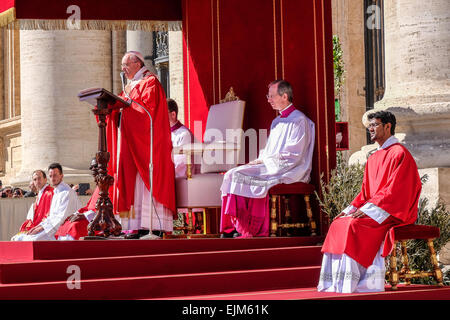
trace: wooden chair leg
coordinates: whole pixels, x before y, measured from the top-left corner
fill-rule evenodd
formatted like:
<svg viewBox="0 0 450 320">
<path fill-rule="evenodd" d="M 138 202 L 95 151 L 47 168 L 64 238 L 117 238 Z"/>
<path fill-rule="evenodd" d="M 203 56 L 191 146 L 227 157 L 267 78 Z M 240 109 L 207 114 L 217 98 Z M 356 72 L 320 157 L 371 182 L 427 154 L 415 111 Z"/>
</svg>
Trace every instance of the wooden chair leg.
<svg viewBox="0 0 450 320">
<path fill-rule="evenodd" d="M 191 234 L 193 230 L 193 213 L 191 208 L 188 208 L 188 213 L 187 213 L 189 221 L 188 226 L 188 234 Z"/>
<path fill-rule="evenodd" d="M 206 210 L 207 209 L 203 208 L 203 214 L 202 212 L 203 218 L 203 234 L 207 234 L 207 219 Z"/>
<path fill-rule="evenodd" d="M 409 262 L 407 252 L 407 245 L 406 247 L 407 242 L 405 241 L 401 241 L 402 262 L 402 266 L 401 273 L 403 275 L 407 274 L 410 270 L 409 266 Z M 410 278 L 406 278 L 406 285 L 410 285 L 411 284 L 411 280 Z"/>
<path fill-rule="evenodd" d="M 304 198 L 306 206 L 308 221 L 309 227 L 310 225 L 311 236 L 315 236 L 316 234 L 316 225 L 314 220 L 313 219 L 313 215 L 310 203 L 310 196 L 308 195 L 304 195 Z"/>
<path fill-rule="evenodd" d="M 271 198 L 271 202 L 270 221 L 270 236 L 272 237 L 276 237 L 276 233 L 278 228 L 277 217 L 277 210 L 276 205 L 277 199 L 277 195 L 272 195 Z"/>
<path fill-rule="evenodd" d="M 440 270 L 439 265 L 437 259 L 436 254 L 433 243 L 433 239 L 429 239 L 428 238 L 427 243 L 430 253 L 431 261 L 433 265 L 434 271 L 433 269 L 434 276 L 439 286 L 443 286 L 443 277 L 441 269 Z"/>
<path fill-rule="evenodd" d="M 391 254 L 390 257 L 390 268 L 389 281 L 391 285 L 391 290 L 397 290 L 397 287 L 399 280 L 397 268 L 397 256 L 396 251 L 397 245 L 397 241 L 394 241 L 393 249 Z"/>
</svg>

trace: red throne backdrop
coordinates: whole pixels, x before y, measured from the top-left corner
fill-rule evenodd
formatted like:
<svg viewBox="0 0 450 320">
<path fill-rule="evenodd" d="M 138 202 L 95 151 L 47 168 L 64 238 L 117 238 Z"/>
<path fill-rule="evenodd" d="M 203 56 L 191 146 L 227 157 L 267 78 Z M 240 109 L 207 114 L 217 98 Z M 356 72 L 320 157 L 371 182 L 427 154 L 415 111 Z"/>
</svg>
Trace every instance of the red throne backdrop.
<svg viewBox="0 0 450 320">
<path fill-rule="evenodd" d="M 268 129 L 272 120 L 276 115 L 266 101 L 267 86 L 272 80 L 283 78 L 293 84 L 295 105 L 316 123 L 316 142 L 313 163 L 312 183 L 318 188 L 321 172 L 327 182 L 336 161 L 331 15 L 331 1 L 327 0 L 136 0 L 125 1 L 119 0 L 63 0 L 59 1 L 5 0 L 0 2 L 0 12 L 4 19 L 0 19 L 0 27 L 16 19 L 34 19 L 47 20 L 68 18 L 67 7 L 73 4 L 80 7 L 82 20 L 182 20 L 183 27 L 184 55 L 185 122 L 193 130 L 194 121 L 201 121 L 204 129 L 209 106 L 218 103 L 232 86 L 241 99 L 246 101 L 246 112 L 243 129 Z M 324 216 L 318 214 L 317 204 L 314 212 L 321 228 L 321 234 L 325 233 L 328 222 Z"/>
<path fill-rule="evenodd" d="M 246 112 L 244 122 L 244 129 L 269 129 L 271 122 L 276 115 L 266 100 L 267 86 L 272 80 L 284 78 L 292 84 L 294 92 L 294 104 L 316 123 L 316 144 L 313 161 L 312 183 L 318 188 L 321 173 L 324 173 L 324 179 L 328 180 L 331 169 L 336 165 L 333 70 L 332 50 L 331 5 L 329 0 L 245 0 L 183 0 L 184 64 L 185 106 L 185 120 L 192 130 L 195 121 L 202 121 L 204 129 L 209 106 L 218 103 L 232 86 L 238 97 L 246 102 Z M 315 216 L 323 233 L 327 227 L 327 218 Z M 316 216 L 319 211 L 316 204 Z"/>
</svg>

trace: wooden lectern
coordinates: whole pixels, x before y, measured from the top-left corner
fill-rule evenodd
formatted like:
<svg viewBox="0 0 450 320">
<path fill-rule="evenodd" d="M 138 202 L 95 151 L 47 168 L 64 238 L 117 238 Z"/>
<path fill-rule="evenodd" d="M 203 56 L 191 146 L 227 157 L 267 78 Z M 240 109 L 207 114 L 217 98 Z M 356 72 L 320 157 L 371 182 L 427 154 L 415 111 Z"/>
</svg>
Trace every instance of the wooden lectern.
<svg viewBox="0 0 450 320">
<path fill-rule="evenodd" d="M 107 150 L 106 129 L 106 116 L 111 113 L 111 109 L 127 108 L 130 104 L 121 98 L 102 88 L 92 88 L 81 91 L 78 95 L 80 101 L 85 101 L 96 107 L 92 111 L 98 118 L 98 126 L 99 130 L 98 139 L 98 150 L 96 154 L 96 159 L 97 165 L 95 168 L 91 167 L 95 181 L 99 189 L 99 198 L 96 204 L 96 216 L 88 226 L 88 237 L 94 237 L 96 231 L 100 231 L 99 235 L 106 238 L 111 235 L 119 236 L 122 228 L 120 224 L 115 218 L 113 212 L 113 206 L 108 193 L 109 188 L 114 182 L 114 178 L 107 173 L 107 169 L 110 155 Z"/>
</svg>

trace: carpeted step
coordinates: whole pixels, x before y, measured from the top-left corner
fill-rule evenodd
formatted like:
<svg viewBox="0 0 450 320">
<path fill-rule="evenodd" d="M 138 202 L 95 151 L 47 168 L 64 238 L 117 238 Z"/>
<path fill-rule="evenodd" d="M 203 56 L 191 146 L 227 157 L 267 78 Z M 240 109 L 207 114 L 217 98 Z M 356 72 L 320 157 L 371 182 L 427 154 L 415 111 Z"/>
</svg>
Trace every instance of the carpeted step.
<svg viewBox="0 0 450 320">
<path fill-rule="evenodd" d="M 255 300 L 344 300 L 424 300 L 428 299 L 433 300 L 450 300 L 450 286 L 443 287 L 424 285 L 399 285 L 397 291 L 391 291 L 390 286 L 386 286 L 385 292 L 341 294 L 335 293 L 318 292 L 316 287 L 306 288 L 297 288 L 277 290 L 256 291 L 205 295 L 197 296 L 182 296 L 166 298 L 168 300 Z"/>
<path fill-rule="evenodd" d="M 318 236 L 314 237 L 295 237 L 236 239 L 179 239 L 157 240 L 100 240 L 96 241 L 92 240 L 80 241 L 46 241 L 24 242 L 0 242 L 0 262 L 11 261 L 50 260 L 72 259 L 127 256 L 134 255 L 145 255 L 173 253 L 216 251 L 250 249 L 307 246 L 314 246 L 323 241 L 323 237 Z"/>
<path fill-rule="evenodd" d="M 284 289 L 292 288 L 309 287 L 316 285 L 320 270 L 320 265 L 311 267 L 300 267 L 265 269 L 245 270 L 189 274 L 184 274 L 106 279 L 82 280 L 77 283 L 58 282 L 13 284 L 0 284 L 0 299 L 133 299 L 164 298 L 180 296 L 208 295 L 215 294 Z"/>
<path fill-rule="evenodd" d="M 305 246 L 301 247 L 292 247 L 218 251 L 182 253 L 139 256 L 113 257 L 84 259 L 69 259 L 48 261 L 44 260 L 0 264 L 0 283 L 22 283 L 64 281 L 74 272 L 68 272 L 69 268 L 75 266 L 80 272 L 81 279 L 136 277 L 171 274 L 215 272 L 237 270 L 266 269 L 274 268 L 308 266 L 320 266 L 322 255 L 319 246 Z"/>
</svg>

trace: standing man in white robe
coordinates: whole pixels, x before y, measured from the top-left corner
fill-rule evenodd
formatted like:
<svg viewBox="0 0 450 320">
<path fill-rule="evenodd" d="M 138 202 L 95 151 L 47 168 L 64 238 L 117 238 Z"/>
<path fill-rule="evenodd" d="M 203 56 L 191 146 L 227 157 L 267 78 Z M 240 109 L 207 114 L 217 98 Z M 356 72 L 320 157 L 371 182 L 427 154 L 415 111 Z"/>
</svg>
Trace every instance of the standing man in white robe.
<svg viewBox="0 0 450 320">
<path fill-rule="evenodd" d="M 314 123 L 293 105 L 292 86 L 286 80 L 277 80 L 270 83 L 267 97 L 269 104 L 280 114 L 272 121 L 269 138 L 266 145 L 257 159 L 245 165 L 231 169 L 226 173 L 221 187 L 222 197 L 222 207 L 221 232 L 228 232 L 232 224 L 241 237 L 269 236 L 269 209 L 268 192 L 271 187 L 281 183 L 288 184 L 296 182 L 310 182 L 311 165 L 315 138 Z"/>
<path fill-rule="evenodd" d="M 48 175 L 51 183 L 54 188 L 54 192 L 49 213 L 47 218 L 43 219 L 41 223 L 31 229 L 26 233 L 15 239 L 17 241 L 32 241 L 45 240 L 43 241 L 55 240 L 55 234 L 59 227 L 65 220 L 69 216 L 74 212 L 76 212 L 81 206 L 76 193 L 70 186 L 63 182 L 63 171 L 61 165 L 58 163 L 52 163 L 48 169 Z"/>
</svg>

